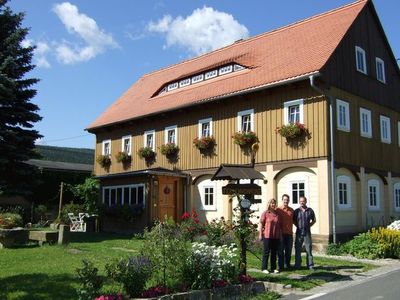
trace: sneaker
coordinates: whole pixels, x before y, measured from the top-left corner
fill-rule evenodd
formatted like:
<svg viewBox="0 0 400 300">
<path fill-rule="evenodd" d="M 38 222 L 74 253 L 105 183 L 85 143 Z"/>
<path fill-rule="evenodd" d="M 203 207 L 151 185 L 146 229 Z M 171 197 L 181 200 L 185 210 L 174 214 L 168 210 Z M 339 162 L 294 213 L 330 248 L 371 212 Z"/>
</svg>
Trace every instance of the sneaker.
<svg viewBox="0 0 400 300">
<path fill-rule="evenodd" d="M 265 274 L 269 274 L 270 272 L 269 271 L 265 269 L 266 270 L 262 270 L 263 273 Z"/>
<path fill-rule="evenodd" d="M 274 274 L 276 274 L 280 273 L 280 271 L 276 269 L 274 270 Z"/>
</svg>

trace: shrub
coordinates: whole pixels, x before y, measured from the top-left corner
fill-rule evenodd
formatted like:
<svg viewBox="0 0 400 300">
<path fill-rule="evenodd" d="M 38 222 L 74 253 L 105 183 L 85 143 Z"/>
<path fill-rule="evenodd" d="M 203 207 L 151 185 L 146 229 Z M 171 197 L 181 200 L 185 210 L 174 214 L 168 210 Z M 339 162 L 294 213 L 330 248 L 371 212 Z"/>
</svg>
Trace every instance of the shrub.
<svg viewBox="0 0 400 300">
<path fill-rule="evenodd" d="M 377 229 L 374 228 L 370 230 L 369 235 L 371 239 L 379 245 L 382 252 L 384 258 L 400 258 L 400 231 L 381 227 Z"/>
<path fill-rule="evenodd" d="M 338 244 L 330 243 L 327 248 L 326 250 L 326 254 L 329 255 L 336 255 L 338 256 L 347 254 L 347 250 L 344 244 Z"/>
<path fill-rule="evenodd" d="M 296 123 L 290 123 L 281 127 L 277 127 L 275 131 L 283 137 L 287 139 L 293 139 L 301 137 L 306 136 L 308 132 L 308 130 L 305 126 L 305 125 L 298 122 L 294 122 Z"/>
<path fill-rule="evenodd" d="M 228 234 L 230 234 L 232 228 L 230 223 L 227 223 L 223 217 L 219 218 L 221 219 L 214 219 L 210 222 L 205 224 L 205 229 L 207 236 L 208 245 L 221 246 L 225 244 L 231 244 L 232 242 L 232 236 Z"/>
<path fill-rule="evenodd" d="M 66 224 L 70 224 L 70 220 L 68 216 L 68 213 L 72 213 L 75 215 L 77 215 L 86 211 L 85 206 L 80 204 L 69 203 L 69 204 L 64 205 L 62 208 L 60 218 L 61 223 Z"/>
<path fill-rule="evenodd" d="M 78 298 L 80 300 L 91 300 L 98 296 L 100 290 L 103 285 L 103 278 L 98 275 L 98 268 L 94 267 L 93 263 L 87 260 L 82 260 L 83 266 L 84 267 L 76 269 L 78 276 L 78 280 L 81 285 L 77 290 Z"/>
<path fill-rule="evenodd" d="M 117 162 L 126 164 L 131 162 L 131 155 L 127 154 L 129 153 L 124 152 L 120 152 L 122 151 L 118 152 L 115 156 L 115 157 L 117 161 Z"/>
<path fill-rule="evenodd" d="M 205 137 L 197 137 L 193 140 L 193 144 L 198 150 L 203 151 L 207 151 L 213 149 L 216 144 L 216 141 L 214 137 L 212 136 L 209 136 Z"/>
<path fill-rule="evenodd" d="M 238 131 L 240 132 L 236 132 L 232 137 L 234 141 L 234 143 L 242 147 L 249 147 L 256 143 L 259 143 L 259 140 L 255 132 L 251 131 L 246 132 L 244 131 Z"/>
<path fill-rule="evenodd" d="M 383 257 L 383 252 L 381 246 L 372 239 L 371 238 L 368 232 L 366 233 L 362 233 L 356 236 L 350 241 L 345 244 L 345 250 L 349 254 L 354 256 L 358 258 L 362 258 L 375 259 Z"/>
<path fill-rule="evenodd" d="M 168 294 L 169 290 L 166 288 L 162 286 L 158 285 L 159 286 L 152 287 L 146 290 L 142 293 L 142 297 L 147 298 L 157 298 L 164 295 Z"/>
<path fill-rule="evenodd" d="M 94 299 L 97 300 L 124 300 L 124 299 L 123 295 L 119 294 L 109 294 L 105 295 L 102 295 Z"/>
<path fill-rule="evenodd" d="M 168 143 L 160 146 L 161 154 L 162 154 L 168 157 L 176 156 L 178 153 L 180 149 L 179 148 L 175 143 Z"/>
<path fill-rule="evenodd" d="M 68 190 L 71 191 L 75 198 L 78 199 L 84 203 L 85 212 L 90 213 L 98 213 L 98 202 L 100 195 L 100 185 L 99 180 L 92 178 L 86 178 L 84 182 L 85 183 L 73 185 L 68 184 L 67 187 Z M 84 211 L 79 211 L 82 212 Z"/>
<path fill-rule="evenodd" d="M 394 221 L 389 225 L 386 227 L 389 229 L 397 230 L 400 231 L 400 220 L 395 220 L 397 221 Z"/>
<path fill-rule="evenodd" d="M 8 213 L 0 213 L 0 228 L 9 229 L 16 228 L 14 227 L 19 227 L 23 226 L 23 220 L 21 214 L 11 213 L 6 212 Z"/>
<path fill-rule="evenodd" d="M 46 206 L 41 204 L 42 205 L 38 205 L 34 210 L 35 214 L 35 218 L 37 221 L 42 220 L 44 220 L 46 218 L 47 208 Z"/>
<path fill-rule="evenodd" d="M 111 164 L 111 159 L 109 155 L 98 155 L 96 159 L 96 162 L 99 163 L 100 166 L 104 168 L 108 168 Z"/>
<path fill-rule="evenodd" d="M 191 213 L 185 212 L 182 216 L 182 221 L 180 227 L 181 231 L 183 235 L 186 240 L 193 241 L 196 236 L 202 235 L 206 233 L 205 228 L 205 227 L 200 221 L 198 218 L 198 214 L 197 214 L 196 210 L 192 210 L 192 215 L 189 214 Z"/>
<path fill-rule="evenodd" d="M 152 265 L 150 261 L 147 257 L 143 256 L 139 256 L 137 257 L 130 257 L 127 259 L 122 259 L 116 262 L 106 265 L 107 275 L 111 278 L 123 285 L 126 292 L 130 297 L 137 297 L 141 295 L 144 290 L 145 285 L 151 276 L 152 272 Z"/>
<path fill-rule="evenodd" d="M 143 147 L 139 149 L 138 152 L 137 151 L 139 157 L 146 160 L 154 160 L 156 155 L 156 154 L 151 147 Z"/>
</svg>

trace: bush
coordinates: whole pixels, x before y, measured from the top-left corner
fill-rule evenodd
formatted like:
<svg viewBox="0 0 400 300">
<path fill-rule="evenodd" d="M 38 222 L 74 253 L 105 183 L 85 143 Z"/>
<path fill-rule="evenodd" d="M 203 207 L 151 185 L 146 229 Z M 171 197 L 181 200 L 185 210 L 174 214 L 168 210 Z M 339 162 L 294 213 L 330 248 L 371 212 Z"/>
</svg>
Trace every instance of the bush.
<svg viewBox="0 0 400 300">
<path fill-rule="evenodd" d="M 100 290 L 103 285 L 103 278 L 98 275 L 98 268 L 94 267 L 93 263 L 87 260 L 82 260 L 83 266 L 84 267 L 76 269 L 76 271 L 78 274 L 78 280 L 81 285 L 81 287 L 77 289 L 78 299 L 81 300 L 91 300 L 98 296 Z"/>
<path fill-rule="evenodd" d="M 68 213 L 73 213 L 74 215 L 78 215 L 78 213 L 82 213 L 86 211 L 85 206 L 83 205 L 71 203 L 69 204 L 67 204 L 62 207 L 61 214 L 60 219 L 61 217 L 61 223 L 66 224 L 70 224 L 70 220 L 68 216 Z"/>
<path fill-rule="evenodd" d="M 350 241 L 345 244 L 344 249 L 345 252 L 358 258 L 363 258 L 372 259 L 383 258 L 383 252 L 381 246 L 378 244 L 370 237 L 369 232 L 365 232 L 367 233 L 362 233 L 356 236 Z"/>
<path fill-rule="evenodd" d="M 114 263 L 106 265 L 106 270 L 109 277 L 122 284 L 127 294 L 131 297 L 139 297 L 143 293 L 145 285 L 151 276 L 152 272 L 152 265 L 150 261 L 147 257 L 143 256 L 136 257 L 130 257 L 127 259 L 122 259 Z"/>
<path fill-rule="evenodd" d="M 347 254 L 346 248 L 344 244 L 336 244 L 332 243 L 330 244 L 329 244 L 326 250 L 326 254 L 329 255 L 335 255 L 339 256 Z"/>
<path fill-rule="evenodd" d="M 384 258 L 400 258 L 400 231 L 381 227 L 382 228 L 374 229 L 373 227 L 369 233 L 370 238 L 376 243 L 380 246 L 381 251 Z"/>
<path fill-rule="evenodd" d="M 99 180 L 92 178 L 86 178 L 84 182 L 85 183 L 73 185 L 67 185 L 67 190 L 71 191 L 75 198 L 79 200 L 82 204 L 83 201 L 85 209 L 84 212 L 90 213 L 90 214 L 98 212 L 98 203 L 100 196 L 100 185 Z M 84 211 L 79 211 L 82 212 Z"/>
<path fill-rule="evenodd" d="M 192 214 L 186 212 L 181 216 L 182 221 L 180 227 L 182 233 L 185 239 L 189 241 L 193 241 L 196 236 L 202 235 L 206 233 L 204 224 L 201 223 L 198 217 L 196 210 L 192 210 Z"/>
<path fill-rule="evenodd" d="M 35 220 L 38 221 L 44 221 L 42 220 L 46 219 L 47 208 L 46 206 L 41 204 L 42 205 L 38 205 L 34 210 L 35 214 Z"/>
<path fill-rule="evenodd" d="M 21 215 L 16 213 L 11 213 L 5 212 L 7 213 L 0 213 L 0 228 L 9 229 L 16 228 L 14 227 L 19 227 L 23 226 L 23 220 Z"/>
<path fill-rule="evenodd" d="M 233 238 L 230 234 L 232 228 L 230 223 L 227 223 L 223 217 L 222 216 L 219 220 L 217 219 L 213 219 L 210 223 L 206 223 L 205 225 L 205 229 L 207 236 L 208 245 L 221 246 L 225 244 L 230 244 L 233 242 Z"/>
</svg>

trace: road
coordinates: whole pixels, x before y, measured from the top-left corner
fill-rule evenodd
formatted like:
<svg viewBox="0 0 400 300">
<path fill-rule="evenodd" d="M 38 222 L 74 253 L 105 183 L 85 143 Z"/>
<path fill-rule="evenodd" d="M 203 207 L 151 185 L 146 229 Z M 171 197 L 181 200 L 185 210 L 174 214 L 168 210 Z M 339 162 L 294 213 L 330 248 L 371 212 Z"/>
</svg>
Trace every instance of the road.
<svg viewBox="0 0 400 300">
<path fill-rule="evenodd" d="M 360 281 L 353 284 L 347 285 L 343 288 L 339 287 L 334 290 L 320 291 L 316 294 L 302 295 L 287 295 L 282 299 L 291 300 L 299 299 L 304 300 L 318 299 L 321 300 L 359 300 L 357 299 L 364 300 L 380 299 L 391 300 L 400 300 L 400 270 L 395 270 L 369 279 Z"/>
</svg>

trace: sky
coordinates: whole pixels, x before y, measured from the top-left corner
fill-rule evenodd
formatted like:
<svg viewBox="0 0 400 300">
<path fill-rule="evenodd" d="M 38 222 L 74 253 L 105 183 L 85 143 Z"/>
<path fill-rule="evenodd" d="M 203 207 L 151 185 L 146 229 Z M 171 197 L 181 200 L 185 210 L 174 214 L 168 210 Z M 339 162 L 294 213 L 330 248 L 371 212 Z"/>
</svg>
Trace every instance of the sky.
<svg viewBox="0 0 400 300">
<path fill-rule="evenodd" d="M 94 0 L 66 1 L 42 0 L 38 1 L 10 0 L 8 4 L 14 12 L 26 12 L 23 26 L 31 28 L 24 45 L 36 45 L 33 62 L 37 67 L 26 76 L 39 78 L 40 82 L 35 87 L 38 93 L 32 101 L 40 107 L 40 115 L 44 118 L 34 126 L 44 136 L 36 144 L 85 148 L 95 148 L 95 136 L 84 130 L 91 123 L 134 83 L 144 74 L 207 52 L 232 43 L 238 39 L 251 37 L 352 2 L 348 0 L 282 0 L 278 1 L 252 0 L 243 1 L 221 0 L 216 1 L 138 0 Z M 373 0 L 374 4 L 393 51 L 396 58 L 400 58 L 399 12 L 400 4 L 399 0 Z"/>
</svg>

